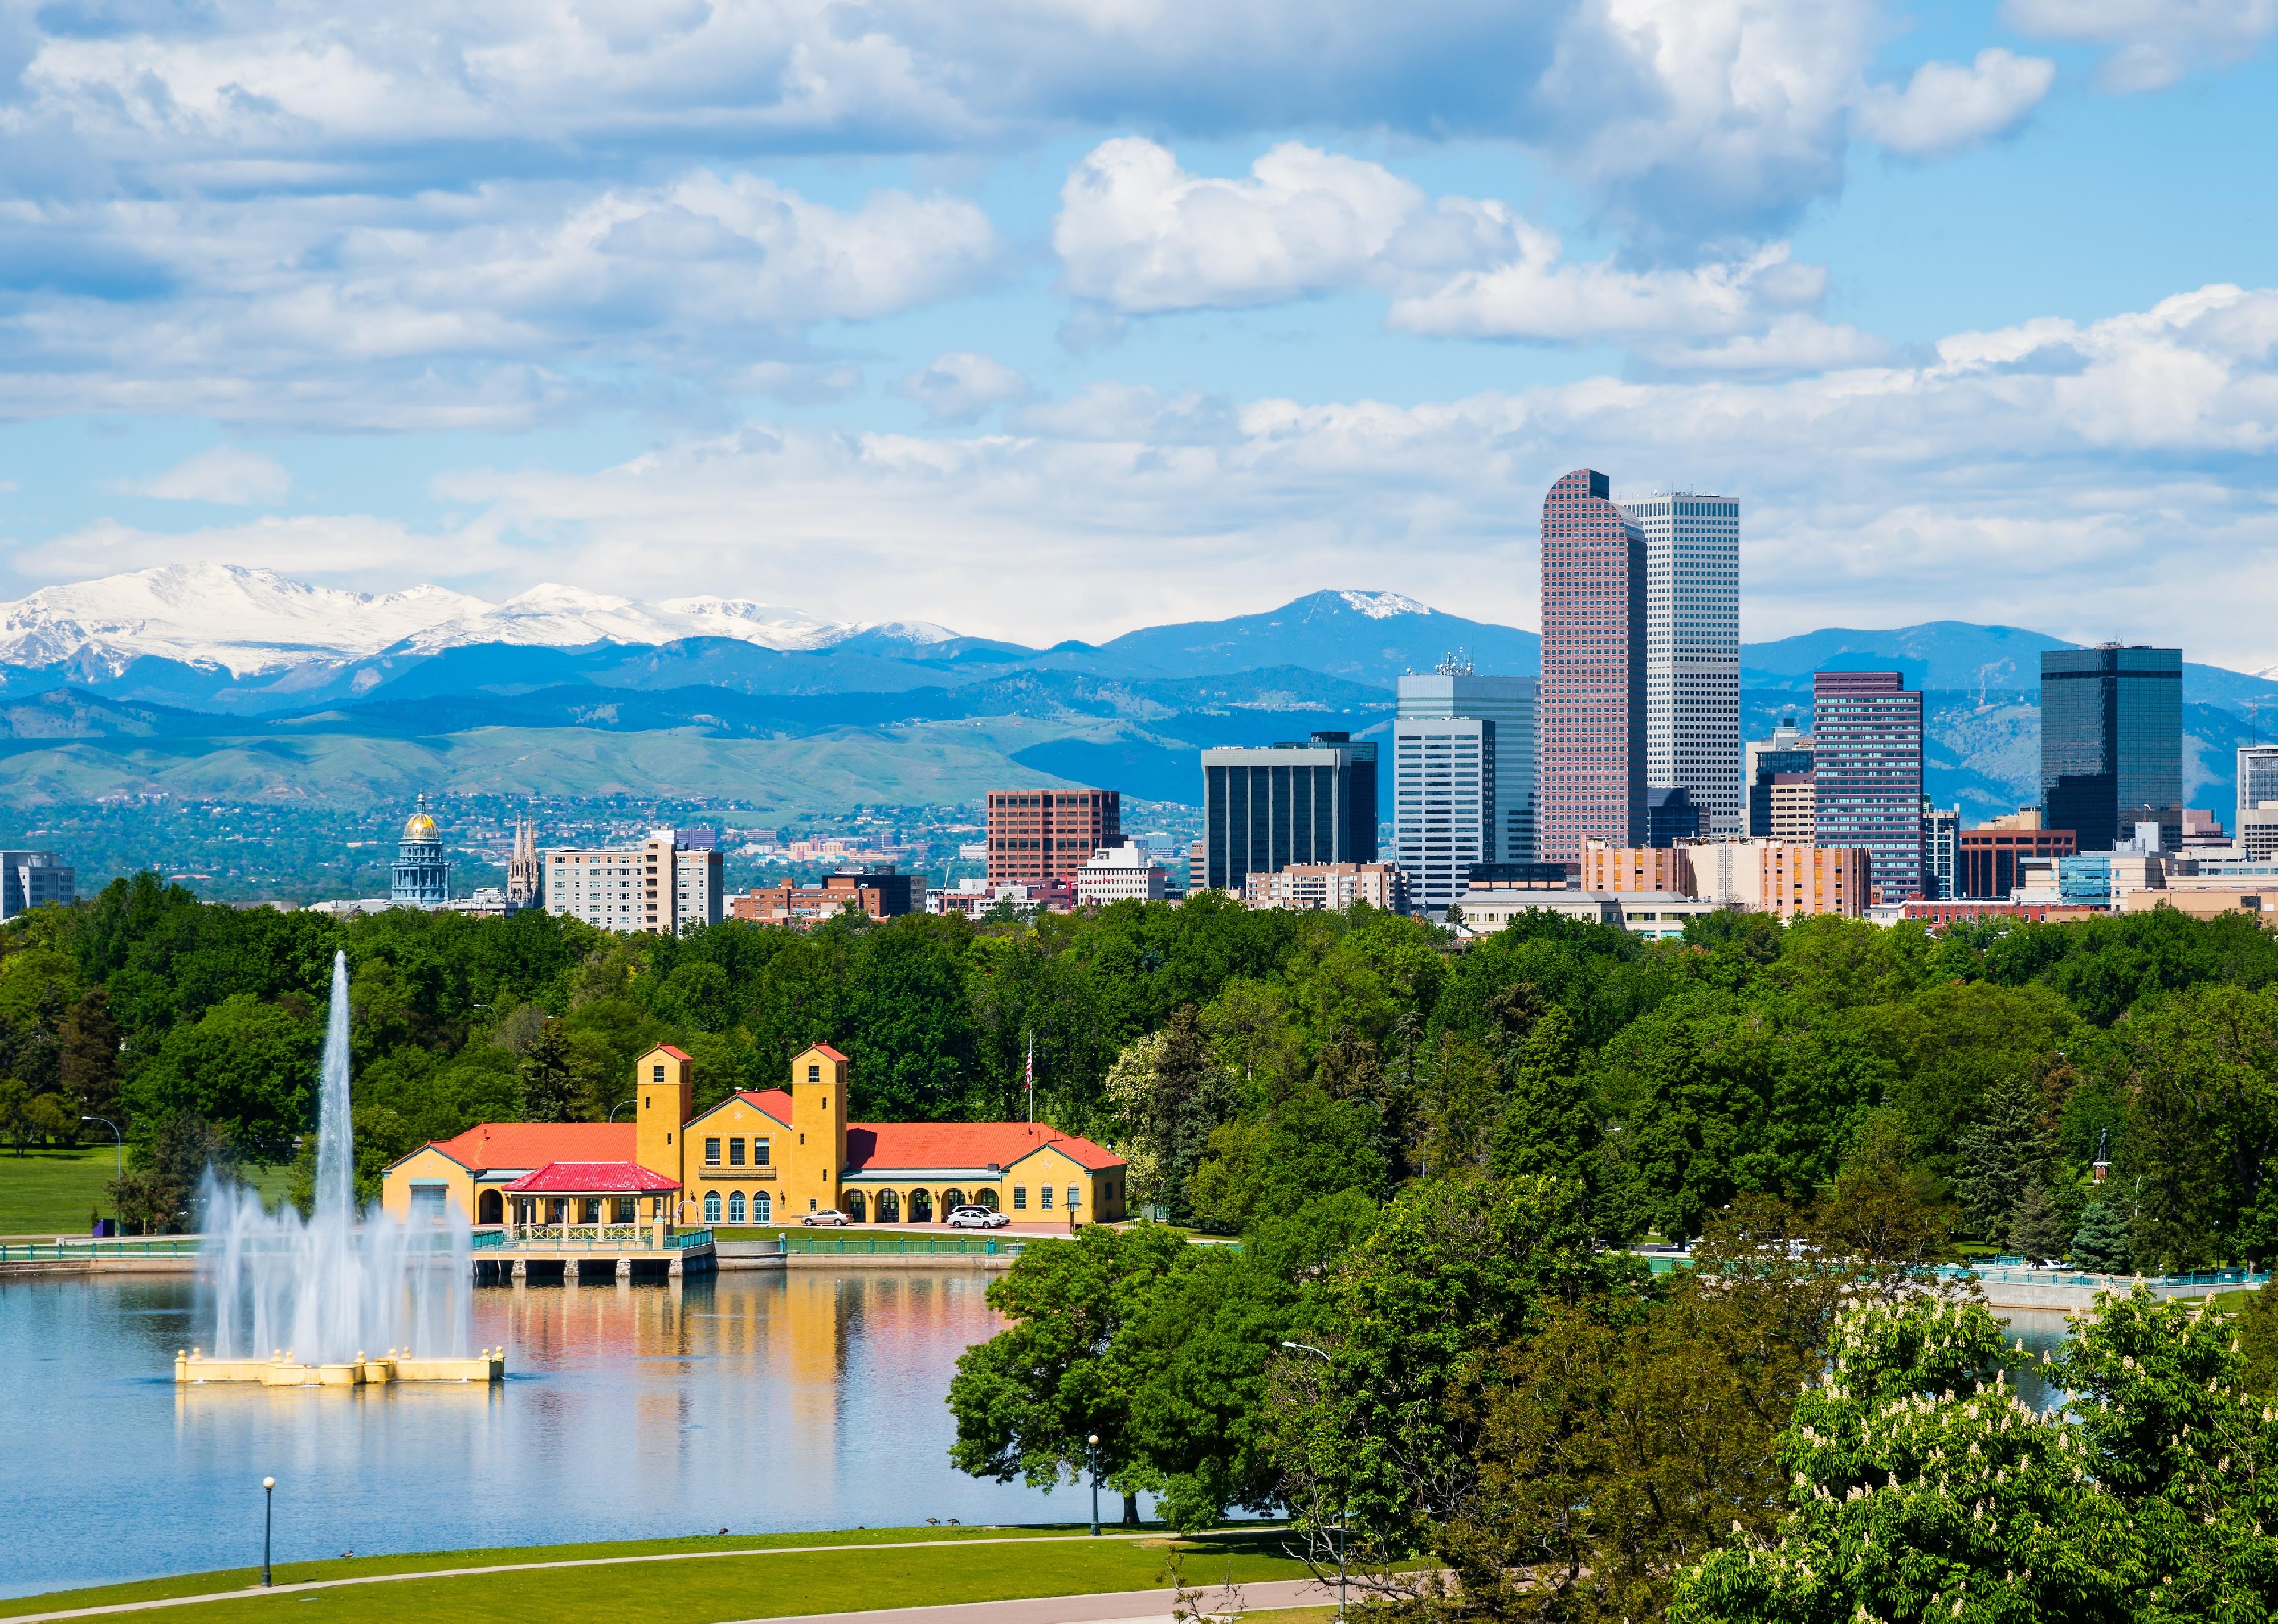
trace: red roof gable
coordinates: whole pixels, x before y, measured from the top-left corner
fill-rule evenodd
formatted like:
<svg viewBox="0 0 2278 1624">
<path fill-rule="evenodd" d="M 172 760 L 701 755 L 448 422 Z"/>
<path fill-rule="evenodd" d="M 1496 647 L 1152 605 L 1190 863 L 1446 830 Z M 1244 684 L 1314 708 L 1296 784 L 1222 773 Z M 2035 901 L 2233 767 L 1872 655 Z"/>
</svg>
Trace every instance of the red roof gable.
<svg viewBox="0 0 2278 1624">
<path fill-rule="evenodd" d="M 819 1043 L 809 1046 L 812 1049 L 821 1052 L 833 1060 L 843 1064 L 847 1062 L 847 1056 L 827 1043 Z"/>
<path fill-rule="evenodd" d="M 659 1193 L 678 1189 L 677 1182 L 652 1172 L 630 1161 L 589 1162 L 557 1161 L 529 1172 L 505 1186 L 507 1192 L 588 1195 Z"/>
<path fill-rule="evenodd" d="M 737 1096 L 786 1126 L 791 1125 L 793 1102 L 791 1094 L 785 1089 L 772 1089 L 762 1091 L 738 1090 Z"/>
<path fill-rule="evenodd" d="M 873 1166 L 883 1169 L 982 1169 L 993 1163 L 1005 1168 L 1044 1147 L 1056 1148 L 1089 1170 L 1124 1166 L 1122 1159 L 1085 1138 L 1064 1133 L 1042 1123 L 918 1123 L 914 1124 L 849 1124 L 847 1132 L 847 1169 L 851 1173 Z"/>
<path fill-rule="evenodd" d="M 589 1162 L 631 1161 L 637 1155 L 637 1126 L 634 1123 L 609 1124 L 576 1123 L 564 1124 L 483 1123 L 447 1140 L 432 1142 L 433 1147 L 478 1174 L 493 1169 L 534 1170 L 554 1161 Z"/>
<path fill-rule="evenodd" d="M 663 1052 L 681 1061 L 692 1061 L 692 1056 L 677 1047 L 668 1043 L 661 1043 L 655 1046 L 650 1052 Z"/>
</svg>

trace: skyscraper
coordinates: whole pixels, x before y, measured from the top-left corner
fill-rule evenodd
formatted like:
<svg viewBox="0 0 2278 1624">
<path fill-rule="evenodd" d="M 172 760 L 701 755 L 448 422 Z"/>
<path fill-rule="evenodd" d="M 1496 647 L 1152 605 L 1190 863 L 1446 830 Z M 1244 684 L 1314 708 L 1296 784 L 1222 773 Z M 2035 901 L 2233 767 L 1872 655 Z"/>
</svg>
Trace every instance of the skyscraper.
<svg viewBox="0 0 2278 1624">
<path fill-rule="evenodd" d="M 1492 848 L 1483 861 L 1525 862 L 1533 859 L 1535 848 L 1535 748 L 1537 683 L 1525 677 L 1474 675 L 1467 664 L 1451 658 L 1433 673 L 1405 675 L 1397 680 L 1397 717 L 1401 720 L 1466 718 L 1494 723 L 1494 802 L 1491 821 Z"/>
<path fill-rule="evenodd" d="M 1372 863 L 1378 859 L 1377 745 L 1354 740 L 1344 731 L 1319 731 L 1304 743 L 1286 743 L 1261 748 L 1215 747 L 1202 751 L 1204 793 L 1204 873 L 1189 875 L 1189 886 L 1242 891 L 1250 871 L 1276 871 L 1291 864 Z"/>
<path fill-rule="evenodd" d="M 1739 503 L 1731 499 L 1675 491 L 1623 504 L 1620 509 L 1643 533 L 1646 565 L 1645 673 L 1646 775 L 1649 788 L 1684 788 L 1701 815 L 1702 835 L 1714 839 L 1738 835 L 1743 830 L 1739 725 Z"/>
<path fill-rule="evenodd" d="M 1498 759 L 1502 754 L 1497 721 L 1463 717 L 1403 718 L 1395 719 L 1394 759 L 1395 861 L 1405 877 L 1411 905 L 1436 918 L 1467 890 L 1473 866 L 1494 860 Z"/>
<path fill-rule="evenodd" d="M 1579 866 L 1586 841 L 1594 837 L 1624 848 L 1643 843 L 1647 789 L 1645 709 L 1646 574 L 1644 535 L 1610 499 L 1605 474 L 1579 469 L 1558 479 L 1546 497 L 1541 517 L 1542 667 L 1539 713 L 1537 792 L 1539 858 Z"/>
<path fill-rule="evenodd" d="M 1923 719 L 1923 695 L 1903 688 L 1902 673 L 1887 672 L 1820 672 L 1814 677 L 1815 840 L 1822 847 L 1860 847 L 1869 853 L 1869 880 L 1878 901 L 1901 902 L 1924 893 L 1922 805 Z"/>
<path fill-rule="evenodd" d="M 2044 650 L 2041 656 L 2041 789 L 2043 827 L 2075 831 L 2081 852 L 2108 850 L 2132 836 L 2137 821 L 2158 821 L 2165 850 L 2180 850 L 2182 817 L 2181 650 L 2106 644 L 2092 648 Z"/>
<path fill-rule="evenodd" d="M 1747 797 L 1747 835 L 1753 837 L 1799 837 L 1798 831 L 1774 827 L 1775 785 L 1794 786 L 1800 778 L 1807 789 L 1814 765 L 1813 741 L 1809 735 L 1798 728 L 1792 715 L 1775 726 L 1770 740 L 1748 742 L 1744 747 L 1744 776 Z M 1811 838 L 1808 827 L 1800 832 L 1800 838 Z"/>
<path fill-rule="evenodd" d="M 2250 858 L 2264 860 L 2278 857 L 2278 744 L 2258 744 L 2238 747 L 2236 753 L 2236 842 Z"/>
</svg>

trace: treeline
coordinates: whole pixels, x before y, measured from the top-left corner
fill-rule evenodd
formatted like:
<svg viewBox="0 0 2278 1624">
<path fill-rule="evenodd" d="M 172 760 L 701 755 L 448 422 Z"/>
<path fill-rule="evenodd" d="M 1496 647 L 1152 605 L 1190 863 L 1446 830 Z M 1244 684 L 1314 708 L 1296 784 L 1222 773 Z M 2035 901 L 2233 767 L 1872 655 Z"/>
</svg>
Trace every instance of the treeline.
<svg viewBox="0 0 2278 1624">
<path fill-rule="evenodd" d="M 1573 1163 L 1600 1239 L 1692 1239 L 1739 1194 L 1811 1200 L 1869 1136 L 1891 1142 L 1968 1237 L 2102 1267 L 2163 1269 L 2278 1254 L 2278 937 L 2243 916 L 2198 922 L 2168 911 L 2075 924 L 1952 931 L 1718 915 L 1667 945 L 1547 916 L 1457 949 L 1427 923 L 1383 915 L 1250 911 L 1208 898 L 975 926 L 958 918 L 834 922 L 809 933 L 728 923 L 673 940 L 608 934 L 540 913 L 491 920 L 401 911 L 350 919 L 212 906 L 147 873 L 0 930 L 0 1127 L 19 1143 L 71 1136 L 84 1113 L 122 1120 L 145 1168 L 219 1155 L 289 1160 L 309 1128 L 333 952 L 351 962 L 357 1129 L 366 1186 L 395 1155 L 486 1118 L 600 1118 L 622 1102 L 633 1058 L 660 1040 L 694 1054 L 702 1096 L 778 1085 L 799 1048 L 826 1039 L 852 1056 L 856 1115 L 882 1120 L 1017 1117 L 1032 1043 L 1040 1116 L 1113 1145 L 1134 1163 L 1134 1193 L 1184 1224 L 1234 1234 L 1299 1195 L 1348 1189 L 1376 1201 L 1479 1149 L 1514 1097 Z M 1507 1171 L 1537 1171 L 1522 1145 Z"/>
</svg>

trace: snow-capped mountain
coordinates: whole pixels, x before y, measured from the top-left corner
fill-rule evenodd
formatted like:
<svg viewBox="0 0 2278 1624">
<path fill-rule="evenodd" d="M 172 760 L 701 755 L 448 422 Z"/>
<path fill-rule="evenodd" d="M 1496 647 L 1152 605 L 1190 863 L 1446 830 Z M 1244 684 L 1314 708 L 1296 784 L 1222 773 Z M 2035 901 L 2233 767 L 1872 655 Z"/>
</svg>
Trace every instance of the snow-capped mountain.
<svg viewBox="0 0 2278 1624">
<path fill-rule="evenodd" d="M 659 644 L 695 637 L 732 638 L 784 652 L 827 649 L 864 632 L 894 641 L 927 645 L 957 635 L 929 622 L 848 624 L 750 600 L 701 596 L 649 604 L 556 583 L 544 583 L 500 604 L 430 584 L 382 596 L 310 585 L 266 569 L 202 563 L 166 566 L 42 590 L 0 607 L 0 664 L 33 668 L 70 663 L 118 673 L 136 658 L 156 657 L 246 676 L 301 665 L 361 660 L 391 650 L 419 654 L 473 644 L 577 647 L 600 643 Z"/>
</svg>

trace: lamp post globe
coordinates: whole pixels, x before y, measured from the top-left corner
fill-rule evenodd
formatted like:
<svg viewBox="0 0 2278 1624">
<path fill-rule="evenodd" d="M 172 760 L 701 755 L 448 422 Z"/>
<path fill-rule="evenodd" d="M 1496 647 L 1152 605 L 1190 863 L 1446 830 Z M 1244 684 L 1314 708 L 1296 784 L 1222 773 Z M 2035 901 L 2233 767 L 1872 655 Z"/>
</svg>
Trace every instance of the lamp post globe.
<svg viewBox="0 0 2278 1624">
<path fill-rule="evenodd" d="M 273 1494 L 276 1480 L 273 1476 L 264 1476 L 262 1483 L 264 1492 L 264 1517 L 263 1582 L 264 1587 L 272 1586 L 273 1581 L 271 1555 L 271 1537 L 272 1524 Z"/>
<path fill-rule="evenodd" d="M 1095 1537 L 1100 1534 L 1099 1508 L 1099 1477 L 1097 1456 L 1099 1437 L 1095 1433 L 1088 1436 L 1087 1441 L 1091 1482 L 1091 1533 Z"/>
</svg>

